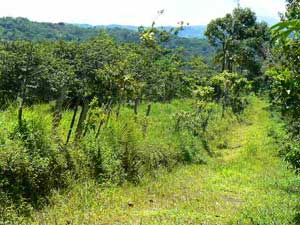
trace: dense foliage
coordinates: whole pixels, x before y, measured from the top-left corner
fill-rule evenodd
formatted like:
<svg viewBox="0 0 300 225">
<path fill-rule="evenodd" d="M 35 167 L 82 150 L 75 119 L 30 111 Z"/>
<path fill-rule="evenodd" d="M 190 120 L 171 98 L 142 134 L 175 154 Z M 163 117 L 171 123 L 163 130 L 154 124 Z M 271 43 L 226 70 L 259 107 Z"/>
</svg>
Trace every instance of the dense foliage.
<svg viewBox="0 0 300 225">
<path fill-rule="evenodd" d="M 299 96 L 300 86 L 299 82 L 300 76 L 300 61 L 299 63 L 300 45 L 299 41 L 300 33 L 300 1 L 296 0 L 287 0 L 286 13 L 281 15 L 281 22 L 272 27 L 273 35 L 273 44 L 274 46 L 270 55 L 270 60 L 267 75 L 269 77 L 270 89 L 270 97 L 274 106 L 280 110 L 286 122 L 286 126 L 287 134 L 282 143 L 283 148 L 282 153 L 285 158 L 290 164 L 292 169 L 298 174 L 300 174 L 300 147 L 299 143 L 300 137 L 300 125 L 299 117 L 300 113 L 299 102 Z M 295 221 L 297 225 L 300 221 L 299 204 L 296 210 Z"/>
<path fill-rule="evenodd" d="M 266 23 L 260 23 L 256 21 L 257 19 L 254 12 L 253 12 L 248 8 L 235 8 L 232 14 L 227 14 L 225 17 L 216 19 L 210 22 L 205 33 L 209 41 L 217 50 L 215 57 L 215 62 L 218 64 L 221 71 L 227 70 L 230 72 L 237 72 L 243 74 L 248 80 L 255 81 L 255 85 L 258 86 L 261 82 L 262 74 L 261 70 L 262 62 L 266 56 L 267 44 L 270 37 L 268 27 Z"/>
<path fill-rule="evenodd" d="M 7 40 L 14 41 L 18 40 L 37 41 L 39 42 L 47 40 L 52 41 L 58 41 L 62 40 L 67 41 L 83 42 L 98 36 L 99 31 L 103 30 L 116 40 L 117 43 L 139 43 L 140 41 L 138 32 L 134 30 L 120 27 L 104 27 L 100 26 L 94 27 L 90 26 L 86 27 L 82 27 L 74 25 L 62 23 L 52 24 L 54 23 L 45 23 L 33 22 L 25 18 L 17 18 L 5 17 L 0 19 L 0 40 Z M 165 43 L 166 47 L 175 48 L 182 47 L 186 56 L 190 57 L 194 55 L 203 56 L 210 58 L 213 54 L 214 50 L 205 39 L 191 38 L 186 38 L 177 36 L 173 36 L 171 40 L 167 43 Z"/>
<path fill-rule="evenodd" d="M 287 122 L 288 136 L 285 141 L 285 154 L 287 161 L 289 161 L 298 174 L 300 171 L 300 154 L 299 141 L 300 133 L 299 118 L 300 114 L 299 101 L 299 95 L 300 87 L 299 83 L 300 67 L 299 59 L 300 49 L 299 41 L 300 29 L 299 23 L 300 3 L 299 1 L 287 1 L 287 12 L 282 17 L 282 21 L 273 27 L 274 39 L 274 47 L 271 54 L 269 68 L 267 72 L 270 82 L 271 89 L 270 96 L 274 105 L 279 108 Z"/>
</svg>

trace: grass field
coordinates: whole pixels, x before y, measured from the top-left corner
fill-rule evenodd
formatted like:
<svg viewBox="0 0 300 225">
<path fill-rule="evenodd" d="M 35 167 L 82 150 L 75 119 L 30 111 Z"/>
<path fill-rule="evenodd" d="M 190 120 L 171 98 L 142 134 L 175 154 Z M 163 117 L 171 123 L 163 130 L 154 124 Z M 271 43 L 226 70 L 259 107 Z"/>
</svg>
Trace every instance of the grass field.
<svg viewBox="0 0 300 225">
<path fill-rule="evenodd" d="M 300 178 L 287 169 L 287 165 L 278 155 L 279 147 L 273 134 L 282 132 L 282 125 L 266 109 L 267 105 L 263 101 L 254 99 L 252 105 L 245 114 L 246 122 L 234 125 L 227 134 L 228 145 L 226 149 L 216 150 L 217 157 L 211 159 L 204 165 L 188 165 L 178 167 L 171 172 L 163 170 L 157 171 L 155 177 L 144 177 L 139 185 L 127 183 L 120 187 L 116 186 L 102 186 L 92 181 L 87 181 L 73 185 L 70 191 L 53 193 L 49 205 L 40 211 L 36 212 L 28 224 L 244 224 L 270 225 L 275 224 L 298 224 L 294 217 L 297 213 L 296 206 L 300 199 Z"/>
</svg>

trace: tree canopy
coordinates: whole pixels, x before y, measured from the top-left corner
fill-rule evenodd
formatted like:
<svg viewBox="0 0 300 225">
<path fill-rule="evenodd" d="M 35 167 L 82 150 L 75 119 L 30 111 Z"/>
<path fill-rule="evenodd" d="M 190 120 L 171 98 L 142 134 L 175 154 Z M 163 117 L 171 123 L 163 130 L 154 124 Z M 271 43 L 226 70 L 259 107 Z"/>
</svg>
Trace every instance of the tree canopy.
<svg viewBox="0 0 300 225">
<path fill-rule="evenodd" d="M 227 14 L 225 17 L 216 19 L 211 21 L 208 26 L 205 34 L 210 42 L 217 50 L 215 58 L 215 62 L 220 65 L 220 70 L 222 71 L 226 70 L 230 72 L 237 72 L 245 74 L 248 79 L 253 80 L 257 79 L 261 75 L 261 62 L 266 56 L 266 44 L 270 37 L 268 27 L 266 23 L 258 23 L 254 12 L 247 8 L 237 8 L 233 10 L 232 14 Z"/>
</svg>

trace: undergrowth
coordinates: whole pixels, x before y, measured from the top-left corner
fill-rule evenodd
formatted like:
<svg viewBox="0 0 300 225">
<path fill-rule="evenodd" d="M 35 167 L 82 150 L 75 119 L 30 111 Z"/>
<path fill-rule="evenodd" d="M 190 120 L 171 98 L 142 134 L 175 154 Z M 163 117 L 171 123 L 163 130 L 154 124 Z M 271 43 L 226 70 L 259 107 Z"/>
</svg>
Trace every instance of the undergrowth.
<svg viewBox="0 0 300 225">
<path fill-rule="evenodd" d="M 268 109 L 268 105 L 264 101 L 251 97 L 251 104 L 240 118 L 240 123 L 231 120 L 212 124 L 209 129 L 210 135 L 218 133 L 218 129 L 228 128 L 223 131 L 223 136 L 216 136 L 214 140 L 210 139 L 210 146 L 213 151 L 214 157 L 205 157 L 207 165 L 192 163 L 175 167 L 170 174 L 170 167 L 162 167 L 142 176 L 138 185 L 131 182 L 124 182 L 121 186 L 113 183 L 100 184 L 92 178 L 73 184 L 66 192 L 57 191 L 51 195 L 50 202 L 44 209 L 34 212 L 33 218 L 26 221 L 33 224 L 189 224 L 219 224 L 264 225 L 299 224 L 299 211 L 297 207 L 300 198 L 299 194 L 300 180 L 292 171 L 288 169 L 288 165 L 280 156 L 280 141 L 285 132 L 283 124 L 276 115 L 272 116 Z M 162 113 L 169 112 L 174 107 L 174 103 L 165 107 Z M 164 136 L 152 136 L 158 140 L 157 145 L 161 146 L 159 142 Z M 185 139 L 189 138 L 189 130 L 185 130 Z M 176 141 L 178 137 L 174 135 L 173 146 L 176 147 Z M 207 154 L 207 150 L 201 149 L 203 155 Z M 166 138 L 173 133 L 166 132 Z M 179 148 L 179 156 L 184 156 Z M 197 146 L 202 147 L 201 140 Z M 174 148 L 169 150 L 172 154 Z"/>
<path fill-rule="evenodd" d="M 212 150 L 214 145 L 219 145 L 224 142 L 224 134 L 236 119 L 229 111 L 223 118 L 221 107 L 214 105 L 213 110 L 194 115 L 193 100 L 176 100 L 169 104 L 163 104 L 159 103 L 153 104 L 150 117 L 145 115 L 146 106 L 141 106 L 139 115 L 135 118 L 131 108 L 123 106 L 119 115 L 112 113 L 108 121 L 98 130 L 91 126 L 85 136 L 79 142 L 72 135 L 70 144 L 64 145 L 72 115 L 70 111 L 66 109 L 62 116 L 62 121 L 53 136 L 52 130 L 51 105 L 37 105 L 25 108 L 22 128 L 16 123 L 17 107 L 13 106 L 0 113 L 0 187 L 1 193 L 0 224 L 22 224 L 22 218 L 30 217 L 32 211 L 40 208 L 49 203 L 47 199 L 54 191 L 61 190 L 71 186 L 75 183 L 92 179 L 101 184 L 108 184 L 119 185 L 128 181 L 136 184 L 145 176 L 154 176 L 159 169 L 164 168 L 170 171 L 178 164 L 204 163 L 214 154 Z M 178 128 L 178 121 L 184 119 L 184 125 Z M 191 117 L 179 118 L 179 114 L 191 115 Z M 194 121 L 196 115 L 200 118 Z"/>
</svg>

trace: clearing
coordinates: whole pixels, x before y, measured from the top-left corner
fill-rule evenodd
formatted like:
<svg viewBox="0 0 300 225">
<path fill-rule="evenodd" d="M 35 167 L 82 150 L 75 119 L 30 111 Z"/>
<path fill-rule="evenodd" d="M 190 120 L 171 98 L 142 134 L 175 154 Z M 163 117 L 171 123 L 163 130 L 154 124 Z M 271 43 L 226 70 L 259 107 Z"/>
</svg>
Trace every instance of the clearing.
<svg viewBox="0 0 300 225">
<path fill-rule="evenodd" d="M 260 224 L 297 224 L 294 220 L 296 210 L 295 208 L 299 200 L 300 179 L 287 169 L 287 165 L 278 155 L 279 147 L 274 134 L 282 128 L 280 123 L 266 110 L 267 104 L 260 100 L 255 100 L 254 103 L 246 113 L 247 123 L 237 124 L 228 132 L 228 145 L 226 149 L 216 150 L 217 156 L 204 165 L 188 165 L 180 167 L 171 172 L 160 171 L 155 178 L 151 177 L 143 179 L 139 185 L 127 184 L 121 187 L 104 188 L 92 182 L 88 182 L 75 186 L 67 193 L 56 193 L 51 199 L 51 204 L 41 211 L 36 213 L 30 224 Z"/>
</svg>

